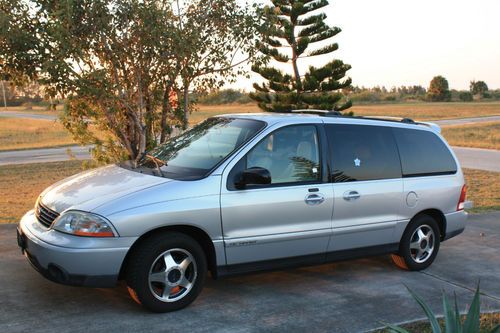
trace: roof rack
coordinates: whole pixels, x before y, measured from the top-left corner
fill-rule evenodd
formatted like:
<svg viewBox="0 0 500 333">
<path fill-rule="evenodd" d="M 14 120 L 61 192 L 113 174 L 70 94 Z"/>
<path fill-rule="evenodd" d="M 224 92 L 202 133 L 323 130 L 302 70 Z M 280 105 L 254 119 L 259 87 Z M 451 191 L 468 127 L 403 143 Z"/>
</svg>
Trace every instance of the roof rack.
<svg viewBox="0 0 500 333">
<path fill-rule="evenodd" d="M 367 116 L 369 117 L 363 116 L 354 116 L 354 118 L 358 118 L 372 120 L 378 120 L 385 121 L 400 122 L 410 124 L 419 124 L 413 120 L 414 119 L 404 117 L 404 118 L 399 117 L 383 116 Z"/>
<path fill-rule="evenodd" d="M 437 133 L 441 133 L 441 128 L 437 124 L 426 122 L 417 122 L 410 118 L 406 118 L 385 116 L 343 116 L 339 111 L 335 111 L 312 109 L 300 109 L 296 110 L 291 110 L 292 113 L 296 113 L 313 114 L 322 116 L 327 117 L 340 117 L 349 118 L 370 120 L 385 121 L 395 122 L 409 124 L 426 126 L 430 128 Z"/>
<path fill-rule="evenodd" d="M 300 109 L 296 110 L 291 110 L 292 113 L 299 113 L 310 114 L 314 114 L 322 116 L 331 117 L 335 117 L 342 116 L 342 114 L 338 111 L 329 110 L 309 109 Z"/>
<path fill-rule="evenodd" d="M 308 109 L 299 109 L 297 110 L 293 110 L 290 112 L 295 113 L 314 114 L 327 117 L 341 117 L 361 119 L 386 121 L 401 122 L 411 124 L 417 124 L 413 119 L 409 118 L 404 118 L 385 116 L 373 116 L 369 117 L 363 116 L 343 116 L 341 112 L 337 111 L 328 110 Z"/>
</svg>

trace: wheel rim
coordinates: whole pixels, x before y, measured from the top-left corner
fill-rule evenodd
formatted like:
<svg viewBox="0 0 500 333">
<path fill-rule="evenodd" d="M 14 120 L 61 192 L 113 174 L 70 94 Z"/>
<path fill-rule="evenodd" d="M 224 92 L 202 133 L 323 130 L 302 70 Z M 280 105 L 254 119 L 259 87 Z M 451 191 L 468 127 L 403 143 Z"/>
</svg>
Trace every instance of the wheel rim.
<svg viewBox="0 0 500 333">
<path fill-rule="evenodd" d="M 156 258 L 151 266 L 149 273 L 149 287 L 154 296 L 161 301 L 166 302 L 174 302 L 179 300 L 186 296 L 193 287 L 197 277 L 197 267 L 195 259 L 188 251 L 178 248 L 165 251 Z"/>
<path fill-rule="evenodd" d="M 414 232 L 410 240 L 410 250 L 411 256 L 416 263 L 423 263 L 429 259 L 433 252 L 435 247 L 435 235 L 433 230 L 430 226 L 426 225 L 420 225 Z"/>
</svg>

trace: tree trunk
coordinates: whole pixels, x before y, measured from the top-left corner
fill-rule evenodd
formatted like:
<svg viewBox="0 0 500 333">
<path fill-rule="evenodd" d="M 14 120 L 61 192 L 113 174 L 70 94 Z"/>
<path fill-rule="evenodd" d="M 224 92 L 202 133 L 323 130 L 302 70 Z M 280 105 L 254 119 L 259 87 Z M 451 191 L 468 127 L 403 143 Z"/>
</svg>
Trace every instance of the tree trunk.
<svg viewBox="0 0 500 333">
<path fill-rule="evenodd" d="M 183 130 L 186 130 L 188 126 L 189 116 L 189 83 L 185 82 L 184 84 L 183 93 Z"/>
<path fill-rule="evenodd" d="M 301 82 L 300 75 L 297 62 L 298 57 L 297 50 L 297 43 L 295 37 L 295 25 L 293 25 L 291 34 L 291 38 L 292 44 L 291 42 L 292 54 L 292 63 L 297 92 L 300 94 L 302 91 L 302 87 Z"/>
<path fill-rule="evenodd" d="M 1 82 L 2 87 L 3 99 L 4 104 L 4 108 L 7 109 L 7 103 L 6 99 L 5 86 L 3 79 Z"/>
<path fill-rule="evenodd" d="M 155 146 L 156 142 L 155 136 L 153 132 L 154 112 L 154 111 L 151 105 L 151 100 L 149 96 L 150 95 L 146 95 L 144 99 L 145 103 L 145 118 L 144 116 L 145 124 L 145 133 L 146 147 L 149 148 Z"/>
<path fill-rule="evenodd" d="M 171 133 L 171 129 L 167 122 L 167 118 L 169 113 L 171 112 L 171 108 L 170 97 L 172 87 L 168 84 L 165 88 L 163 98 L 162 105 L 161 122 L 160 127 L 161 125 L 160 143 L 164 143 L 170 135 Z"/>
</svg>

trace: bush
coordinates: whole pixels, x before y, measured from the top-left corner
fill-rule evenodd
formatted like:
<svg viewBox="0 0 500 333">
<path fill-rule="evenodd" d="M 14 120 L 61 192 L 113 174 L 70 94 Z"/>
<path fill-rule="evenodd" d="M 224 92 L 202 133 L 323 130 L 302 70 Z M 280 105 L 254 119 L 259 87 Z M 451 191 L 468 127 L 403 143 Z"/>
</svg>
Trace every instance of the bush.
<svg viewBox="0 0 500 333">
<path fill-rule="evenodd" d="M 353 102 L 380 102 L 381 100 L 381 93 L 366 90 L 358 93 L 353 93 L 349 95 L 350 100 Z"/>
<path fill-rule="evenodd" d="M 464 102 L 469 102 L 473 101 L 473 97 L 472 93 L 468 92 L 460 92 L 459 97 L 460 100 Z"/>
</svg>

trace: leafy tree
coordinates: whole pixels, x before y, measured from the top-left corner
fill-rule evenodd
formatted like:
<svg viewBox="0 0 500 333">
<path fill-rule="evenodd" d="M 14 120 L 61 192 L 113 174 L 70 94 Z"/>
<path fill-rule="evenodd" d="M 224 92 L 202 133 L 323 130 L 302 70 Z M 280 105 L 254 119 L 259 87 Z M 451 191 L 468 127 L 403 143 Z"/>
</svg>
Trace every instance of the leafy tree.
<svg viewBox="0 0 500 333">
<path fill-rule="evenodd" d="M 75 0 L 71 1 L 39 0 L 26 1 L 0 0 L 2 30 L 0 40 L 8 47 L 0 49 L 0 70 L 17 77 L 26 76 L 45 85 L 49 95 L 67 99 L 62 122 L 79 143 L 94 144 L 93 154 L 97 160 L 105 162 L 126 158 L 138 161 L 144 153 L 169 137 L 173 127 L 185 128 L 192 108 L 187 91 L 200 87 L 212 88 L 220 86 L 224 78 L 233 77 L 238 73 L 234 55 L 252 46 L 255 18 L 249 9 L 241 8 L 234 3 L 221 0 L 185 0 L 180 7 L 179 1 L 127 0 Z M 7 35 L 10 30 L 24 38 L 23 42 L 14 40 Z"/>
<path fill-rule="evenodd" d="M 260 39 L 257 46 L 261 53 L 270 59 L 282 64 L 280 67 L 288 67 L 288 71 L 284 71 L 266 64 L 256 64 L 251 68 L 268 82 L 261 84 L 254 83 L 255 92 L 251 96 L 262 110 L 276 112 L 288 112 L 293 109 L 313 108 L 342 111 L 350 107 L 352 102 L 346 101 L 340 90 L 351 85 L 351 79 L 345 77 L 347 71 L 352 67 L 339 60 L 332 60 L 322 66 L 310 66 L 305 73 L 301 73 L 300 61 L 307 58 L 330 54 L 338 49 L 338 44 L 330 40 L 342 30 L 337 27 L 330 26 L 325 23 L 326 14 L 314 12 L 329 5 L 327 0 L 271 0 L 272 5 L 264 7 L 263 14 L 265 21 L 260 30 Z"/>
<path fill-rule="evenodd" d="M 442 76 L 435 76 L 431 81 L 427 94 L 428 98 L 432 101 L 450 101 L 451 97 L 451 93 L 449 89 L 449 85 L 447 80 Z"/>
<path fill-rule="evenodd" d="M 489 90 L 487 84 L 483 81 L 474 81 L 474 80 L 470 82 L 470 92 L 474 95 L 478 95 L 482 97 L 484 97 L 484 96 L 488 91 Z"/>
<path fill-rule="evenodd" d="M 247 73 L 242 65 L 255 58 L 256 50 L 254 46 L 256 41 L 256 32 L 258 20 L 253 7 L 240 7 L 235 1 L 213 0 L 188 0 L 183 2 L 183 7 L 179 7 L 179 1 L 176 1 L 175 20 L 175 49 L 176 69 L 179 73 L 179 99 L 183 110 L 190 110 L 189 93 L 193 87 L 195 92 L 204 92 L 222 87 L 224 84 L 234 82 L 237 76 Z M 185 129 L 188 119 L 188 112 L 184 112 L 182 121 Z"/>
</svg>

